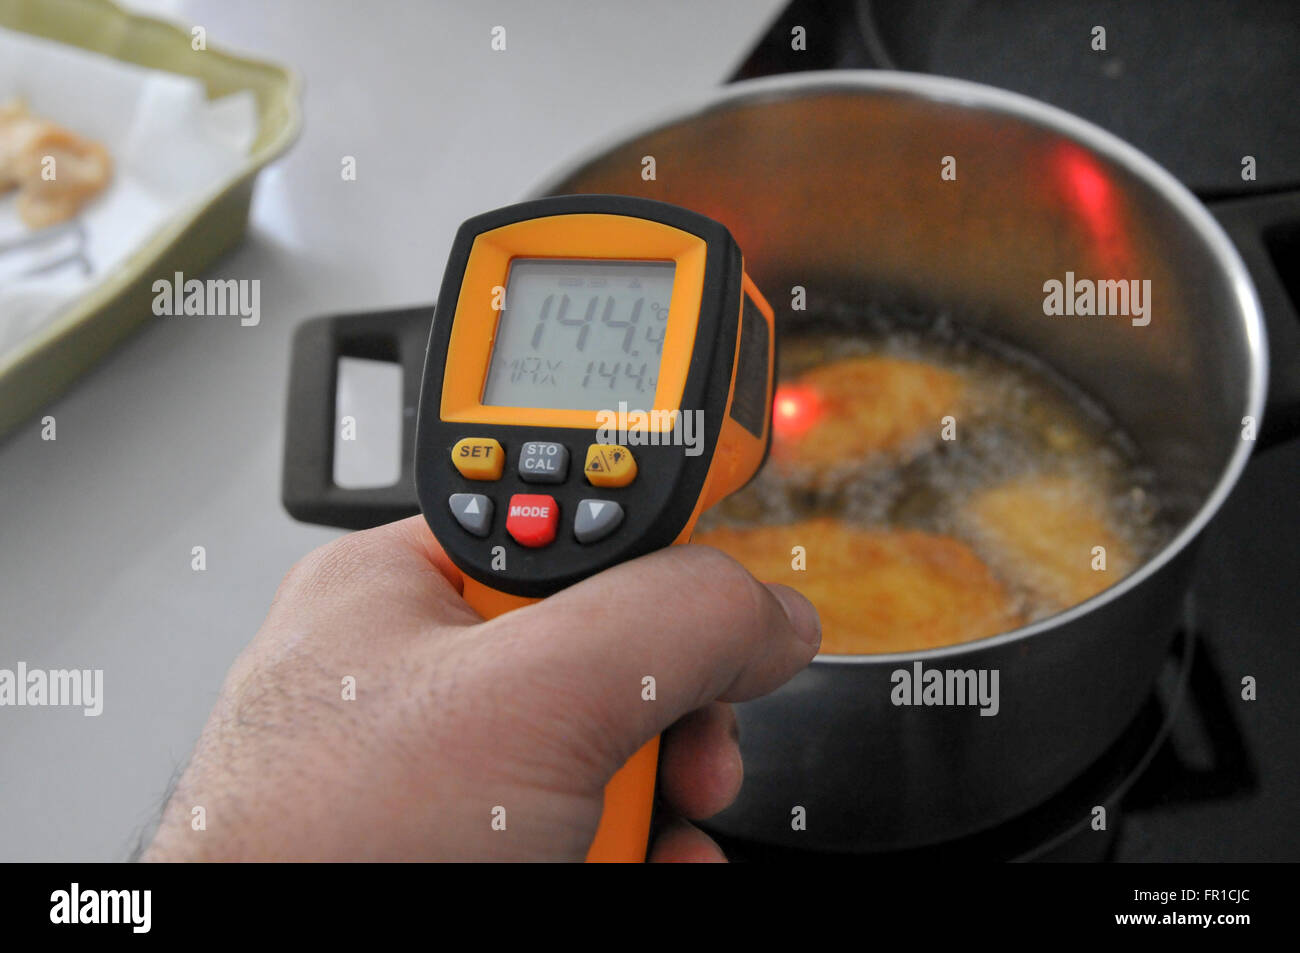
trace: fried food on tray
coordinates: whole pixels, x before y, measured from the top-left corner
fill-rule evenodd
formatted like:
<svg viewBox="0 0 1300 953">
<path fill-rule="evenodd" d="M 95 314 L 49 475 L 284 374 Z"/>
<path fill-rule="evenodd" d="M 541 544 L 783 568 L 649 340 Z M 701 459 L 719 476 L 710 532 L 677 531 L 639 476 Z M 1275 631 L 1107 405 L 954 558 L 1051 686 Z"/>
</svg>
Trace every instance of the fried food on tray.
<svg viewBox="0 0 1300 953">
<path fill-rule="evenodd" d="M 950 537 L 908 530 L 859 530 L 833 519 L 821 518 L 786 525 L 745 528 L 723 527 L 697 534 L 693 542 L 710 545 L 729 553 L 762 581 L 783 583 L 799 590 L 817 606 L 823 626 L 822 652 L 837 654 L 872 654 L 910 651 L 970 641 L 1013 629 L 1022 623 L 1005 588 L 969 547 Z M 793 547 L 803 547 L 807 566 L 802 572 L 793 568 Z"/>
<path fill-rule="evenodd" d="M 113 166 L 111 156 L 102 144 L 80 136 L 47 120 L 31 115 L 21 102 L 0 103 L 0 194 L 18 189 L 17 206 L 20 217 L 29 228 L 38 229 L 70 219 L 103 190 L 111 179 Z"/>
<path fill-rule="evenodd" d="M 1078 478 L 1062 475 L 1026 476 L 977 492 L 966 504 L 962 517 L 994 568 L 1058 610 L 1081 603 L 1125 576 L 1134 567 L 1134 552 L 1108 525 L 1106 501 L 1096 489 Z M 1105 548 L 1105 571 L 1094 569 L 1097 545 Z"/>
<path fill-rule="evenodd" d="M 779 461 L 817 469 L 886 452 L 905 461 L 938 439 L 944 416 L 956 412 L 963 385 L 959 375 L 924 362 L 886 357 L 857 357 L 820 365 L 781 385 L 775 404 L 773 456 Z"/>
</svg>

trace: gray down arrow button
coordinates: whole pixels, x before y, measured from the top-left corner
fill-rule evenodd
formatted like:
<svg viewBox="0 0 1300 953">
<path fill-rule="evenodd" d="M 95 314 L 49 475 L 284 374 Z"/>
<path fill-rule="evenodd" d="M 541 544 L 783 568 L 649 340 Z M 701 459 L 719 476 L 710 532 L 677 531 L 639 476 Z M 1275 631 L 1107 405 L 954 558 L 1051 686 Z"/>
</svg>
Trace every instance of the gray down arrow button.
<svg viewBox="0 0 1300 953">
<path fill-rule="evenodd" d="M 578 504 L 574 527 L 574 533 L 580 543 L 591 543 L 601 540 L 611 533 L 621 524 L 624 514 L 621 506 L 617 503 L 606 500 L 584 499 Z"/>
</svg>

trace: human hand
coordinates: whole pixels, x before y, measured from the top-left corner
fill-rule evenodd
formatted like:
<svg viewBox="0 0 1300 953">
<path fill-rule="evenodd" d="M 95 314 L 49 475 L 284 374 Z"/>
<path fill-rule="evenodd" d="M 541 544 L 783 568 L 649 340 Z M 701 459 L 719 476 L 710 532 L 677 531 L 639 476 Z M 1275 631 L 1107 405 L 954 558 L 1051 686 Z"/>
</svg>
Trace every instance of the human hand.
<svg viewBox="0 0 1300 953">
<path fill-rule="evenodd" d="M 459 597 L 461 579 L 419 516 L 339 539 L 309 554 L 288 573 L 257 636 L 237 659 L 144 860 L 582 860 L 597 829 L 606 782 L 643 743 L 663 731 L 659 791 L 674 818 L 659 831 L 651 860 L 722 860 L 718 846 L 687 821 L 717 814 L 738 794 L 743 772 L 730 703 L 769 693 L 807 665 L 817 651 L 821 629 L 812 605 L 789 587 L 761 585 L 730 557 L 704 546 L 676 546 L 613 568 L 538 603 L 485 622 Z M 657 700 L 642 699 L 642 677 L 655 677 Z M 492 828 L 495 808 L 505 808 L 505 831 Z M 355 678 L 355 699 L 345 699 L 346 678 Z M 204 830 L 191 823 L 201 806 Z"/>
</svg>

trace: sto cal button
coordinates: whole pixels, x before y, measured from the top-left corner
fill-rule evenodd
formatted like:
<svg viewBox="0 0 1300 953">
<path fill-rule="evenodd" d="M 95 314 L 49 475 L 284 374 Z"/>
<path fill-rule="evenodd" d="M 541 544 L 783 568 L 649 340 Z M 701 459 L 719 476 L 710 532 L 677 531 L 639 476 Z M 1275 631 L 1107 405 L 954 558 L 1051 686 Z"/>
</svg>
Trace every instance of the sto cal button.
<svg viewBox="0 0 1300 953">
<path fill-rule="evenodd" d="M 526 494 L 514 494 L 510 499 L 507 513 L 506 528 L 511 537 L 521 545 L 532 548 L 544 547 L 556 538 L 558 523 L 558 506 L 554 498 L 548 495 Z"/>
</svg>

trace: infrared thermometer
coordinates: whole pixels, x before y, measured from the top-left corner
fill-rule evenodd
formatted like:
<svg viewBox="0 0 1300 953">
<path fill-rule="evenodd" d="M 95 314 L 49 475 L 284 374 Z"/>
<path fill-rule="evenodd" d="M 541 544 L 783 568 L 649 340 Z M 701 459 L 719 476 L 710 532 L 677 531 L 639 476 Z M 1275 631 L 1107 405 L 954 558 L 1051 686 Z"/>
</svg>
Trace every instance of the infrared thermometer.
<svg viewBox="0 0 1300 953">
<path fill-rule="evenodd" d="M 574 195 L 535 200 L 479 215 L 462 224 L 452 246 L 431 331 L 419 400 L 414 473 L 419 503 L 434 536 L 464 576 L 464 599 L 488 619 L 544 598 L 604 569 L 690 538 L 701 512 L 752 479 L 769 449 L 774 379 L 775 332 L 772 309 L 745 273 L 741 251 L 725 226 L 699 214 L 660 202 L 615 195 Z M 610 781 L 588 861 L 644 861 L 650 830 L 658 752 L 658 738 L 646 744 Z"/>
</svg>

